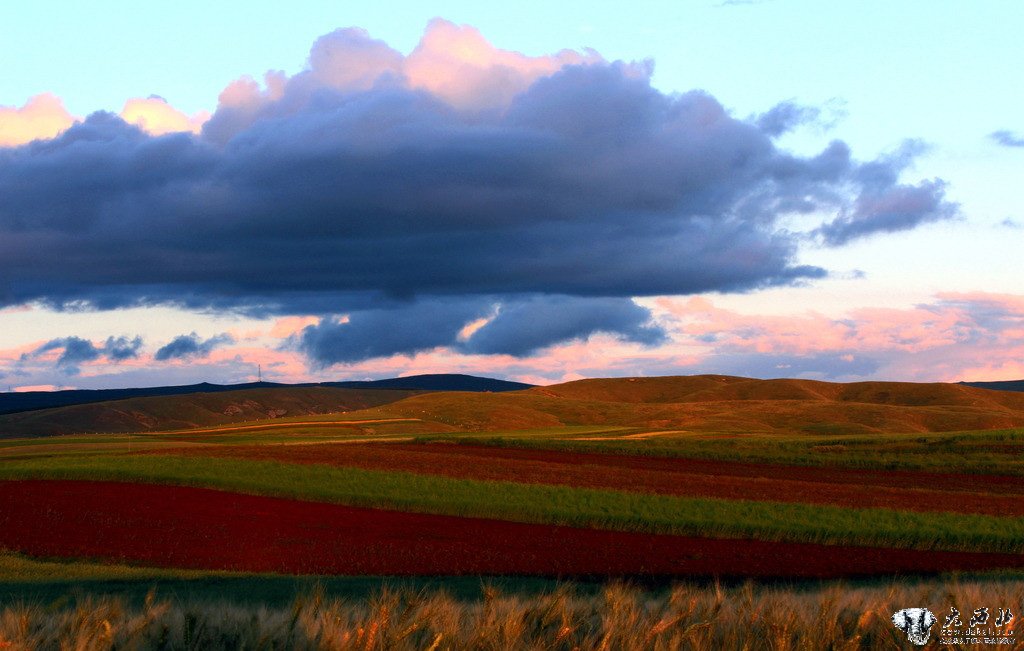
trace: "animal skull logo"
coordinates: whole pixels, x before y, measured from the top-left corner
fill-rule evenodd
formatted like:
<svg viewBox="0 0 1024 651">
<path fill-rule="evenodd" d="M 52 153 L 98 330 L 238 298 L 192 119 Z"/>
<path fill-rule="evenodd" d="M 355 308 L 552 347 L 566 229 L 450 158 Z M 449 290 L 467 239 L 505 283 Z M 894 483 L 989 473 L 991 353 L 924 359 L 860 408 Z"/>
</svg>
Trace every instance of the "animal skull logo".
<svg viewBox="0 0 1024 651">
<path fill-rule="evenodd" d="M 909 643 L 922 646 L 928 643 L 930 635 L 930 630 L 937 620 L 935 616 L 930 610 L 923 608 L 907 608 L 895 612 L 892 616 L 892 622 L 896 628 L 906 633 Z"/>
</svg>

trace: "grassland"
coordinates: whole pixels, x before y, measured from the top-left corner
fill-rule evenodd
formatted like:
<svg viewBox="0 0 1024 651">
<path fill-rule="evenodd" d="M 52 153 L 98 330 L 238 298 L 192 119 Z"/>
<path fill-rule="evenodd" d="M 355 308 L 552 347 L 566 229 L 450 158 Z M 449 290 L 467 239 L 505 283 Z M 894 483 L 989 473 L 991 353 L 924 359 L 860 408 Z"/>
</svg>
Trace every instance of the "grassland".
<svg viewBox="0 0 1024 651">
<path fill-rule="evenodd" d="M 1024 475 L 1024 427 L 969 431 L 890 433 L 846 435 L 824 434 L 706 432 L 618 425 L 559 425 L 518 430 L 461 431 L 428 419 L 414 419 L 371 410 L 303 419 L 306 425 L 274 421 L 241 422 L 226 430 L 217 427 L 128 434 L 74 435 L 0 440 L 0 458 L 33 454 L 33 448 L 46 455 L 76 451 L 121 453 L 152 447 L 172 447 L 176 444 L 296 444 L 380 438 L 401 439 L 422 443 L 447 442 L 471 445 L 608 453 L 644 456 L 706 459 L 808 466 L 825 466 L 1001 475 Z M 372 415 L 377 424 L 357 424 Z"/>
<path fill-rule="evenodd" d="M 316 405 L 252 416 L 229 408 L 238 398 L 225 393 L 205 407 L 201 396 L 182 414 L 172 401 L 138 410 L 119 403 L 83 405 L 88 411 L 37 413 L 30 420 L 73 435 L 13 439 L 0 418 L 0 493 L 17 497 L 18 481 L 73 482 L 51 492 L 72 504 L 42 502 L 16 512 L 41 532 L 59 529 L 63 519 L 105 530 L 77 555 L 62 550 L 58 537 L 37 548 L 23 535 L 15 552 L 0 553 L 0 648 L 58 648 L 72 638 L 90 640 L 83 648 L 235 648 L 242 644 L 302 648 L 821 648 L 892 648 L 902 643 L 885 610 L 957 602 L 1024 607 L 1020 574 L 960 584 L 954 579 L 907 579 L 905 574 L 1024 566 L 1024 519 L 1015 505 L 1024 490 L 1024 396 L 949 385 L 837 384 L 707 376 L 588 381 L 500 394 L 448 392 L 364 397 L 328 414 Z M 893 584 L 759 584 L 743 588 L 690 584 L 648 592 L 619 585 L 556 586 L 558 561 L 583 554 L 616 559 L 610 575 L 683 580 L 700 576 L 745 576 L 770 577 L 905 576 Z M 486 575 L 488 568 L 520 568 L 484 591 L 473 578 L 409 577 L 380 592 L 388 567 L 419 575 L 412 559 L 392 566 L 372 549 L 431 550 L 440 557 L 485 553 L 474 540 L 484 531 L 507 537 L 509 563 L 476 559 L 436 566 Z M 216 544 L 221 555 L 134 556 L 96 544 L 145 544 L 156 536 Z M 269 562 L 299 548 L 356 562 Z M 154 487 L 195 487 L 223 491 L 225 510 L 217 512 L 208 496 L 160 491 Z M 337 577 L 342 568 L 359 568 L 359 548 L 375 556 L 373 576 Z M 426 539 L 393 529 L 400 522 L 419 522 Z M 233 563 L 231 540 L 259 563 Z M 82 502 L 77 514 L 74 490 L 111 496 Z M 234 532 L 273 532 L 280 540 L 266 540 Z M 196 523 L 174 531 L 194 507 Z M 209 604 L 218 591 L 231 596 L 230 603 Z M 358 546 L 331 553 L 330 543 Z M 30 600 L 49 599 L 49 612 Z M 318 538 L 328 547 L 297 543 Z"/>
</svg>

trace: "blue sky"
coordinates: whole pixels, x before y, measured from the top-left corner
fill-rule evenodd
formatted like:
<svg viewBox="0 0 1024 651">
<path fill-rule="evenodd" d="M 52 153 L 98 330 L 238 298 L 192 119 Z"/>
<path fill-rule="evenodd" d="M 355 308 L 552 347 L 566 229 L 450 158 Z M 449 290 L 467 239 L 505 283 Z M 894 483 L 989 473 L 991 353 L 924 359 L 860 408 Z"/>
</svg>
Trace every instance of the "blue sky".
<svg viewBox="0 0 1024 651">
<path fill-rule="evenodd" d="M 548 312 L 565 295 L 600 294 L 628 298 L 611 278 L 603 289 L 557 283 L 488 291 L 493 311 L 445 299 L 444 315 L 490 323 L 490 333 L 504 331 L 498 312 L 548 324 L 552 333 L 537 350 L 509 342 L 497 353 L 453 340 L 397 341 L 374 358 L 350 350 L 362 324 L 423 317 L 424 312 L 356 301 L 349 293 L 336 310 L 294 303 L 271 314 L 205 305 L 182 309 L 180 295 L 154 307 L 100 309 L 98 303 L 58 313 L 33 300 L 9 305 L 0 315 L 1 380 L 13 386 L 98 386 L 244 380 L 261 358 L 281 380 L 343 378 L 453 369 L 548 382 L 580 375 L 711 372 L 843 379 L 1005 379 L 1024 375 L 1024 292 L 1018 279 L 1024 213 L 1016 188 L 1024 172 L 1024 148 L 999 144 L 992 133 L 1024 134 L 1019 68 L 1024 7 L 1016 2 L 899 2 L 823 3 L 771 0 L 760 2 L 633 2 L 626 10 L 603 3 L 521 3 L 506 7 L 467 2 L 399 3 L 304 2 L 287 8 L 279 3 L 177 2 L 172 8 L 128 2 L 69 3 L 40 1 L 10 11 L 0 30 L 0 59 L 7 64 L 0 82 L 0 105 L 13 111 L 41 92 L 58 96 L 72 117 L 82 118 L 99 109 L 119 113 L 128 99 L 158 95 L 186 115 L 217 110 L 219 94 L 237 78 L 280 69 L 288 78 L 302 73 L 315 40 L 339 27 L 359 27 L 404 55 L 412 53 L 432 17 L 476 28 L 493 47 L 535 57 L 592 47 L 605 61 L 654 62 L 650 85 L 669 98 L 698 89 L 712 96 L 737 122 L 750 121 L 784 101 L 806 109 L 804 121 L 772 140 L 779 151 L 810 160 L 835 140 L 844 142 L 857 162 L 888 160 L 909 140 L 918 141 L 912 163 L 899 168 L 899 185 L 913 186 L 941 179 L 945 204 L 958 208 L 942 218 L 923 218 L 911 228 L 881 230 L 834 247 L 795 237 L 791 266 L 814 265 L 828 274 L 780 283 L 699 287 L 695 292 L 662 294 L 641 287 L 632 303 L 649 311 L 651 324 L 634 323 L 631 308 L 620 303 L 573 303 L 574 325 L 556 324 Z M 161 347 L 195 332 L 196 354 L 169 362 L 155 359 Z M 809 232 L 829 215 L 777 216 L 773 229 Z M 143 340 L 134 359 L 111 359 L 103 350 L 110 337 Z M 59 361 L 69 338 L 85 339 L 93 346 L 76 365 Z M 811 340 L 825 330 L 838 337 L 815 346 L 793 346 L 793 332 Z M 648 325 L 661 330 L 660 341 L 646 335 Z"/>
</svg>

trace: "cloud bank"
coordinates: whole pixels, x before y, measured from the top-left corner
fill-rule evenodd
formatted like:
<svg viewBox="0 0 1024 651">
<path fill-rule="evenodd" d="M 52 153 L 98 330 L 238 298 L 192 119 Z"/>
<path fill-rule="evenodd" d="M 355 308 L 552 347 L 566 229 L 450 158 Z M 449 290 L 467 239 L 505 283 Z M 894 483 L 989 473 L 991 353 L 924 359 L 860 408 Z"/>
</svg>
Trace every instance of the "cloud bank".
<svg viewBox="0 0 1024 651">
<path fill-rule="evenodd" d="M 582 340 L 599 331 L 649 345 L 661 335 L 630 297 L 747 290 L 823 277 L 826 270 L 797 263 L 797 249 L 810 238 L 830 247 L 872 235 L 908 229 L 956 214 L 940 179 L 901 183 L 910 153 L 858 163 L 845 143 L 836 140 L 816 156 L 800 157 L 777 148 L 772 139 L 816 112 L 786 102 L 751 120 L 736 119 L 706 92 L 666 94 L 650 86 L 651 64 L 608 62 L 592 51 L 530 57 L 492 47 L 475 29 L 432 21 L 416 50 L 406 56 L 357 29 L 338 30 L 316 40 L 304 72 L 236 80 L 225 89 L 211 118 L 185 116 L 159 98 L 128 101 L 120 116 L 98 112 L 54 134 L 54 121 L 40 139 L 0 151 L 0 306 L 37 301 L 61 309 L 168 304 L 201 309 L 229 309 L 265 314 L 321 314 L 326 318 L 303 331 L 299 344 L 318 364 L 341 363 L 456 344 L 477 353 L 524 355 L 559 341 Z M 820 215 L 818 230 L 796 234 L 778 226 L 783 216 Z M 18 116 L 58 115 L 64 108 L 50 99 L 19 109 Z M 458 338 L 468 323 L 489 316 L 497 303 L 506 306 L 469 337 Z M 431 328 L 402 325 L 405 319 L 426 319 Z"/>
<path fill-rule="evenodd" d="M 805 377 L 841 381 L 869 379 L 899 379 L 911 381 L 940 381 L 1018 379 L 1024 375 L 1024 296 L 977 292 L 937 294 L 933 301 L 905 309 L 864 307 L 852 309 L 842 317 L 832 317 L 813 312 L 795 315 L 744 314 L 717 307 L 708 298 L 657 299 L 657 311 L 665 321 L 666 330 L 674 341 L 700 343 L 707 351 L 695 368 L 713 372 L 733 373 L 758 377 Z"/>
<path fill-rule="evenodd" d="M 205 339 L 200 338 L 197 333 L 193 332 L 189 334 L 176 337 L 170 342 L 158 349 L 154 355 L 154 361 L 183 360 L 208 357 L 215 348 L 235 342 L 229 334 L 221 334 Z"/>
<path fill-rule="evenodd" d="M 580 327 L 569 332 L 548 328 L 541 319 L 520 320 L 518 316 L 563 310 L 558 297 L 537 297 L 523 301 L 528 305 L 474 305 L 463 314 L 468 319 L 481 308 L 483 316 L 456 332 L 441 310 L 422 305 L 392 321 L 384 314 L 364 315 L 363 321 L 340 318 L 318 323 L 305 319 L 268 320 L 267 329 L 229 340 L 223 334 L 210 337 L 185 335 L 173 356 L 142 348 L 139 338 L 117 337 L 92 342 L 72 336 L 0 351 L 0 372 L 11 386 L 65 385 L 71 376 L 80 387 L 146 386 L 205 381 L 232 383 L 254 381 L 260 364 L 264 379 L 286 382 L 375 378 L 420 373 L 464 373 L 505 377 L 542 384 L 591 377 L 722 373 L 753 377 L 798 377 L 837 381 L 886 380 L 922 381 L 1009 380 L 1024 377 L 1024 296 L 975 292 L 938 294 L 927 302 L 907 308 L 857 307 L 833 316 L 814 312 L 784 315 L 736 311 L 717 306 L 712 297 L 659 298 L 646 302 L 651 312 L 624 304 L 601 305 L 605 299 L 595 299 L 590 310 L 608 310 L 624 320 L 633 337 L 597 330 L 585 335 L 595 322 L 605 327 L 612 315 L 589 321 L 577 316 Z M 441 325 L 444 336 L 417 339 L 411 326 L 393 334 L 387 331 L 414 316 L 421 318 L 424 332 Z M 547 344 L 525 352 L 521 337 L 513 335 L 519 327 L 539 329 L 528 338 Z M 308 354 L 321 359 L 310 369 Z M 493 338 L 481 335 L 493 323 Z M 372 326 L 381 327 L 380 337 L 372 337 Z M 498 329 L 500 315 L 512 319 Z M 507 338 L 495 336 L 503 331 L 514 333 Z M 657 348 L 649 345 L 652 336 L 658 339 Z M 319 349 L 303 351 L 299 343 Z M 125 359 L 115 359 L 123 348 Z"/>
<path fill-rule="evenodd" d="M 131 338 L 125 336 L 109 337 L 102 345 L 96 345 L 92 341 L 76 336 L 71 336 L 49 340 L 36 348 L 21 354 L 19 361 L 23 362 L 48 357 L 59 351 L 59 355 L 53 360 L 55 366 L 68 375 L 78 375 L 81 364 L 99 361 L 109 364 L 116 364 L 139 356 L 143 343 L 142 338 L 138 336 Z"/>
</svg>

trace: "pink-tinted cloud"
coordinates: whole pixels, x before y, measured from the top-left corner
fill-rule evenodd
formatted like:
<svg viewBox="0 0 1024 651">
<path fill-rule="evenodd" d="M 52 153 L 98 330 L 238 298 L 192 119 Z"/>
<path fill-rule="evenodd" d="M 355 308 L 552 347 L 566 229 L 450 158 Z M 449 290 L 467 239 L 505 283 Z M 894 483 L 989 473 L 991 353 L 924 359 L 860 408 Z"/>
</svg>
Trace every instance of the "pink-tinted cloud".
<svg viewBox="0 0 1024 651">
<path fill-rule="evenodd" d="M 54 137 L 72 125 L 77 119 L 67 111 L 59 97 L 49 93 L 44 93 L 32 97 L 21 107 L 0 106 L 0 147 L 17 146 L 38 139 L 48 139 Z"/>
<path fill-rule="evenodd" d="M 1018 317 L 1024 316 L 1024 296 L 1018 295 L 981 292 L 942 292 L 935 296 L 946 304 L 957 304 L 983 306 Z"/>
<path fill-rule="evenodd" d="M 474 334 L 493 320 L 493 316 L 484 317 L 471 321 L 459 330 L 457 337 L 457 341 L 461 342 L 465 342 L 471 339 Z"/>
<path fill-rule="evenodd" d="M 346 28 L 336 30 L 317 39 L 310 52 L 307 74 L 298 76 L 295 83 L 302 84 L 310 82 L 341 90 L 366 90 L 372 87 L 383 77 L 401 77 L 404 57 L 381 40 L 373 39 L 365 30 L 358 28 Z M 267 78 L 269 95 L 271 99 L 283 92 L 283 83 L 277 84 L 278 79 Z"/>
<path fill-rule="evenodd" d="M 550 75 L 565 66 L 596 63 L 604 61 L 596 52 L 589 50 L 583 53 L 567 50 L 548 56 L 529 57 L 521 53 L 497 48 L 487 41 L 477 29 L 466 25 L 459 25 L 440 19 L 431 22 L 417 47 L 404 61 L 402 69 L 411 87 L 424 89 L 459 108 L 482 109 L 506 106 L 515 95 L 523 91 L 538 78 Z"/>
<path fill-rule="evenodd" d="M 290 316 L 277 319 L 269 332 L 269 336 L 278 339 L 286 339 L 301 332 L 306 327 L 319 323 L 320 319 L 313 316 Z"/>
<path fill-rule="evenodd" d="M 852 350 L 863 351 L 893 351 L 915 352 L 966 341 L 971 335 L 971 314 L 963 308 L 943 302 L 903 310 L 888 308 L 854 308 L 843 318 L 833 318 L 811 311 L 795 315 L 749 315 L 715 307 L 709 300 L 699 297 L 682 301 L 668 298 L 658 299 L 657 306 L 677 319 L 677 334 L 704 342 L 717 348 L 762 353 L 806 354 Z"/>
<path fill-rule="evenodd" d="M 68 112 L 60 98 L 50 93 L 44 93 L 31 97 L 22 107 L 0 107 L 0 147 L 18 146 L 38 139 L 51 139 L 82 119 Z M 126 101 L 120 114 L 125 121 L 138 126 L 152 135 L 161 135 L 173 132 L 187 132 L 198 133 L 210 116 L 208 112 L 200 112 L 190 116 L 172 106 L 165 99 L 153 96 L 149 98 L 132 98 Z"/>
<path fill-rule="evenodd" d="M 816 362 L 819 370 L 811 372 L 828 379 L 893 379 L 933 381 L 1017 379 L 1024 376 L 1024 296 L 977 293 L 962 294 L 938 294 L 933 302 L 906 309 L 880 308 L 855 308 L 839 319 L 812 312 L 786 316 L 746 314 L 719 308 L 705 298 L 678 299 L 664 298 L 656 300 L 657 310 L 675 323 L 671 330 L 676 342 L 687 341 L 705 346 L 705 365 L 714 365 L 715 360 L 754 367 L 757 357 L 764 361 L 780 359 L 780 369 L 794 368 L 790 361 Z M 857 362 L 871 362 L 861 366 L 849 366 Z"/>
<path fill-rule="evenodd" d="M 161 135 L 174 132 L 187 132 L 200 133 L 203 124 L 211 117 L 208 112 L 200 112 L 190 116 L 172 106 L 165 100 L 159 97 L 135 98 L 127 100 L 120 114 L 125 121 L 138 126 L 152 135 Z"/>
<path fill-rule="evenodd" d="M 0 365 L 7 366 L 13 364 L 37 350 L 45 344 L 46 340 L 38 340 L 8 349 L 0 350 Z"/>
<path fill-rule="evenodd" d="M 62 385 L 46 384 L 41 384 L 39 385 L 25 385 L 13 387 L 13 391 L 19 393 L 23 392 L 42 391 L 55 391 L 68 388 Z"/>
<path fill-rule="evenodd" d="M 313 97 L 327 89 L 348 93 L 368 90 L 377 87 L 421 90 L 456 109 L 474 111 L 502 109 L 535 81 L 570 65 L 590 65 L 604 63 L 603 57 L 591 49 L 581 53 L 567 49 L 548 56 L 532 56 L 495 47 L 475 28 L 435 18 L 427 27 L 417 47 L 407 57 L 359 28 L 338 29 L 317 39 L 311 49 L 306 69 L 290 77 L 279 71 L 270 71 L 265 74 L 262 85 L 251 77 L 245 76 L 229 84 L 219 96 L 217 111 L 204 134 L 211 140 L 225 142 L 263 117 L 280 117 L 299 110 Z M 643 77 L 651 72 L 645 63 L 621 67 L 624 72 Z"/>
</svg>

